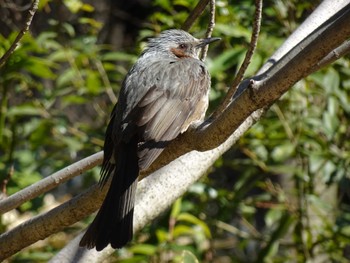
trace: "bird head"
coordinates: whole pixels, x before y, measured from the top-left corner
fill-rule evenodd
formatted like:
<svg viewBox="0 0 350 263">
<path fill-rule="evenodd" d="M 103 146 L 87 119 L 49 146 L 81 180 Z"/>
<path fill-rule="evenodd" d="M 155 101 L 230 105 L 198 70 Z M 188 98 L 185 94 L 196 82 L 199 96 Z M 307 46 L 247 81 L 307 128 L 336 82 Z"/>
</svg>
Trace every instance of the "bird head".
<svg viewBox="0 0 350 263">
<path fill-rule="evenodd" d="M 199 59 L 200 49 L 205 46 L 215 41 L 220 40 L 220 38 L 210 38 L 198 39 L 194 37 L 190 34 L 182 30 L 174 29 L 170 29 L 172 30 L 167 30 L 162 32 L 158 37 L 150 39 L 148 43 L 148 47 L 147 51 L 153 51 L 165 53 L 171 56 L 178 58 L 183 58 L 190 57 L 194 58 Z"/>
</svg>

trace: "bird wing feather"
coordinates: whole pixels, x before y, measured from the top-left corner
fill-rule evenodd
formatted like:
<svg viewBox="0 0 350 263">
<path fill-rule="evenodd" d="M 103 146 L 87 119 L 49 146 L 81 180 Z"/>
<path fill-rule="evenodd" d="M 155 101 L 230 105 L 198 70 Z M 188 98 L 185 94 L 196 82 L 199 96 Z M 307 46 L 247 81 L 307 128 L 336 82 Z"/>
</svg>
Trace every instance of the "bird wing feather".
<svg viewBox="0 0 350 263">
<path fill-rule="evenodd" d="M 143 74 L 153 74 L 152 83 L 151 87 L 135 107 L 138 111 L 137 118 L 133 120 L 139 128 L 141 136 L 138 153 L 140 170 L 148 168 L 159 155 L 170 141 L 174 139 L 190 125 L 188 119 L 199 120 L 203 117 L 207 107 L 207 103 L 204 104 L 198 103 L 203 100 L 207 101 L 208 92 L 210 85 L 210 77 L 202 62 L 189 58 L 175 61 L 165 61 L 156 63 L 148 69 L 153 73 L 146 71 Z M 199 110 L 195 110 L 198 105 L 202 108 Z M 197 116 L 193 116 L 194 112 Z"/>
</svg>

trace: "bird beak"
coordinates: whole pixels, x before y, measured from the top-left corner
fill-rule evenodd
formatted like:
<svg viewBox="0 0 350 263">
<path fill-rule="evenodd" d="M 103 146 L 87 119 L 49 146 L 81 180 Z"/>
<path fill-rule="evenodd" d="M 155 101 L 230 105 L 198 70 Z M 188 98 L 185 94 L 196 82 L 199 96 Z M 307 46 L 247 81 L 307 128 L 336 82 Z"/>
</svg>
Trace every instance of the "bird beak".
<svg viewBox="0 0 350 263">
<path fill-rule="evenodd" d="M 200 39 L 199 42 L 196 47 L 199 48 L 201 48 L 211 43 L 216 41 L 221 40 L 221 38 L 215 37 L 211 38 L 208 38 Z"/>
</svg>

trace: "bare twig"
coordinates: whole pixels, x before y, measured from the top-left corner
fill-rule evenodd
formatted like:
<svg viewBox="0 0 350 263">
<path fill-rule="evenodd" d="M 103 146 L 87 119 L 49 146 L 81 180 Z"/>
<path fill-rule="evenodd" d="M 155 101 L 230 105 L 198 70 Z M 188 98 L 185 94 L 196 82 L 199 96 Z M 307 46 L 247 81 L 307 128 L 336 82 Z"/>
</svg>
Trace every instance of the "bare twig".
<svg viewBox="0 0 350 263">
<path fill-rule="evenodd" d="M 213 30 L 215 26 L 215 0 L 210 0 L 210 17 L 208 27 L 205 36 L 207 38 L 211 37 Z M 204 61 L 207 55 L 208 47 L 208 45 L 207 45 L 203 47 L 200 59 L 203 61 Z"/>
<path fill-rule="evenodd" d="M 102 163 L 103 151 L 95 154 L 77 162 L 61 170 L 22 190 L 4 199 L 0 203 L 0 214 L 2 214 L 15 208 L 16 208 L 25 202 L 30 200 L 56 187 L 66 181 L 76 176 L 81 174 L 86 171 Z"/>
<path fill-rule="evenodd" d="M 3 196 L 6 196 L 7 195 L 6 188 L 7 185 L 13 175 L 14 171 L 14 165 L 12 164 L 9 169 L 9 171 L 5 179 L 1 182 L 0 187 L 0 191 L 2 192 Z M 1 197 L 0 200 L 2 199 Z"/>
<path fill-rule="evenodd" d="M 38 8 L 39 0 L 34 0 L 29 11 L 28 17 L 27 17 L 24 28 L 20 31 L 14 41 L 10 47 L 0 59 L 0 67 L 2 67 L 17 47 L 18 46 L 20 41 L 27 31 L 28 31 L 31 24 L 33 18 Z"/>
<path fill-rule="evenodd" d="M 103 65 L 100 60 L 96 60 L 95 63 L 97 70 L 98 70 L 104 85 L 106 89 L 106 92 L 110 100 L 113 104 L 117 103 L 118 99 L 114 93 L 110 82 L 106 72 L 103 66 Z"/>
<path fill-rule="evenodd" d="M 257 45 L 260 30 L 262 13 L 262 0 L 256 0 L 255 3 L 256 8 L 255 11 L 253 26 L 251 39 L 249 47 L 243 62 L 235 78 L 231 87 L 228 91 L 223 101 L 213 114 L 212 117 L 214 118 L 221 114 L 229 104 L 237 90 L 238 86 L 241 82 L 248 67 Z"/>
<path fill-rule="evenodd" d="M 342 45 L 335 49 L 326 56 L 312 68 L 310 70 L 310 74 L 330 64 L 341 57 L 346 55 L 350 53 L 350 40 L 346 40 Z"/>
<path fill-rule="evenodd" d="M 192 26 L 197 18 L 201 15 L 208 4 L 209 2 L 209 0 L 200 0 L 198 4 L 196 6 L 192 11 L 184 23 L 182 27 L 183 30 L 188 31 Z"/>
</svg>

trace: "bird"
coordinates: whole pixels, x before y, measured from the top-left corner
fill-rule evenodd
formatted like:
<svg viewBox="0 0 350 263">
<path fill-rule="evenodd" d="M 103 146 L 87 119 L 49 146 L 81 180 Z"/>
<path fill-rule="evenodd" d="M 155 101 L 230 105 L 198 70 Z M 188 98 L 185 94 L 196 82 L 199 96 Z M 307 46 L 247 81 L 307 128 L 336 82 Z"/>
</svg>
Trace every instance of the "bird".
<svg viewBox="0 0 350 263">
<path fill-rule="evenodd" d="M 133 237 L 133 216 L 137 184 L 140 171 L 146 170 L 157 158 L 168 144 L 192 125 L 203 121 L 209 102 L 209 92 L 211 84 L 211 77 L 204 63 L 199 58 L 201 48 L 221 38 L 209 38 L 197 39 L 187 32 L 179 29 L 170 29 L 160 33 L 157 37 L 148 40 L 147 46 L 123 80 L 118 100 L 112 111 L 105 135 L 105 140 L 103 148 L 104 156 L 101 171 L 100 184 L 102 188 L 111 177 L 111 183 L 106 196 L 95 218 L 86 231 L 80 242 L 80 246 L 100 251 L 110 244 L 113 249 L 123 248 Z"/>
</svg>

